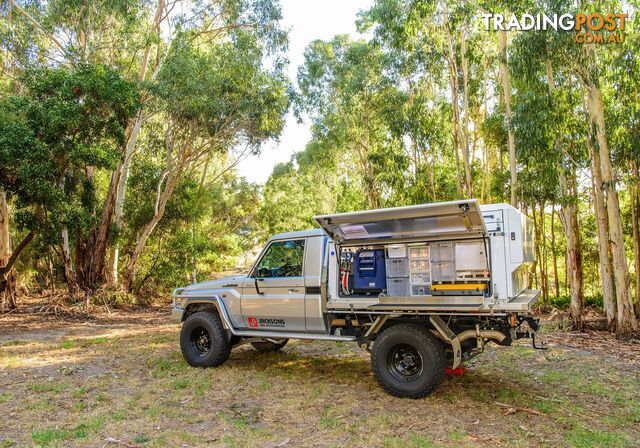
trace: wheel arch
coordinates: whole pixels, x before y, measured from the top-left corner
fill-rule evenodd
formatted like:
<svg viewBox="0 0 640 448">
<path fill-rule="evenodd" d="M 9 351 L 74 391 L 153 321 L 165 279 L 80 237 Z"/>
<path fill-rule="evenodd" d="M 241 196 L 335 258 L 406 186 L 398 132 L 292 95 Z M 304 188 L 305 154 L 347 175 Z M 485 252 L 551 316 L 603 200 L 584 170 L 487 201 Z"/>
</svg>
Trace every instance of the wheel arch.
<svg viewBox="0 0 640 448">
<path fill-rule="evenodd" d="M 182 317 L 182 323 L 191 315 L 197 312 L 204 311 L 208 311 L 217 314 L 222 317 L 219 307 L 218 300 L 217 298 L 209 298 L 205 299 L 200 299 L 190 300 L 185 307 L 185 311 Z M 223 325 L 227 326 L 223 318 L 222 319 Z"/>
</svg>

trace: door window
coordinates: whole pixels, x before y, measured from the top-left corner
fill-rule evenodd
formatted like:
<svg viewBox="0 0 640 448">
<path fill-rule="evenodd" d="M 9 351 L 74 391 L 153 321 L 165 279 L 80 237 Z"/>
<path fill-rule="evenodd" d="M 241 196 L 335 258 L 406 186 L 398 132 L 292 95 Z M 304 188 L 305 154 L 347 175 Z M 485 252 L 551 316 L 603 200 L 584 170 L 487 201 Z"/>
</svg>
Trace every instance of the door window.
<svg viewBox="0 0 640 448">
<path fill-rule="evenodd" d="M 291 240 L 289 241 L 276 241 L 269 246 L 257 267 L 256 277 L 261 278 L 286 277 L 295 277 L 302 276 L 302 271 L 304 255 L 304 246 L 305 240 Z"/>
</svg>

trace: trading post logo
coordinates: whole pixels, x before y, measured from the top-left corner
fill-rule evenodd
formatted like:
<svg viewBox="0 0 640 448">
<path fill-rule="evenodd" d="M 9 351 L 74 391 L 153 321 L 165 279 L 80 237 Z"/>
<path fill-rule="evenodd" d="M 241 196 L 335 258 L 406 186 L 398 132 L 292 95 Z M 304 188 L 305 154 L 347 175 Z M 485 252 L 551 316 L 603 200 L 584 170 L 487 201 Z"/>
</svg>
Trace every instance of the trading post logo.
<svg viewBox="0 0 640 448">
<path fill-rule="evenodd" d="M 486 31 L 508 31 L 512 30 L 525 31 L 534 30 L 538 31 L 551 30 L 571 31 L 575 32 L 575 43 L 624 43 L 625 22 L 629 15 L 625 13 L 612 13 L 602 14 L 598 13 L 588 14 L 579 13 L 575 14 L 526 14 L 517 15 L 513 14 L 509 17 L 502 14 L 484 13 L 481 16 Z"/>
</svg>

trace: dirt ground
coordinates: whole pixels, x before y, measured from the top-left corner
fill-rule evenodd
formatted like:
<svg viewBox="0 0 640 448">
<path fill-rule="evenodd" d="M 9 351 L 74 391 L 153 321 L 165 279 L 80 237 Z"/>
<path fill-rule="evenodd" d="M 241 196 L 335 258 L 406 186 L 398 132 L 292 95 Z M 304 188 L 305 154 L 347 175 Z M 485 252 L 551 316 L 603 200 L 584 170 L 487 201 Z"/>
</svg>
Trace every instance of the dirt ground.
<svg viewBox="0 0 640 448">
<path fill-rule="evenodd" d="M 73 447 L 181 447 L 204 446 L 251 447 L 315 447 L 320 446 L 391 447 L 540 446 L 611 447 L 640 446 L 640 342 L 621 344 L 608 335 L 597 333 L 575 334 L 549 333 L 550 350 L 538 351 L 523 343 L 509 348 L 492 346 L 467 364 L 466 374 L 448 377 L 431 396 L 418 400 L 391 398 L 378 387 L 369 369 L 369 354 L 352 344 L 293 341 L 280 353 L 262 354 L 245 345 L 236 349 L 223 367 L 203 370 L 189 367 L 182 359 L 178 344 L 179 325 L 169 323 L 168 307 L 142 312 L 101 313 L 89 320 L 82 316 L 56 316 L 19 312 L 0 317 L 0 447 L 48 446 Z"/>
</svg>

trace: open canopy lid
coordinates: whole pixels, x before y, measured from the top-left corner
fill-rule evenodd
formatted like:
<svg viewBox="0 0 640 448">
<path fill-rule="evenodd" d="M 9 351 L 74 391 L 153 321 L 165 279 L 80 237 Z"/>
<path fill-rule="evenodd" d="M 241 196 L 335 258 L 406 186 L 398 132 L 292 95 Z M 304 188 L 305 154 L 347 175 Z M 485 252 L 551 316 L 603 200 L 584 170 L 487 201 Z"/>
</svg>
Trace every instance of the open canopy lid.
<svg viewBox="0 0 640 448">
<path fill-rule="evenodd" d="M 372 240 L 385 239 L 414 238 L 418 237 L 430 240 L 445 238 L 474 237 L 486 235 L 486 228 L 476 199 L 465 200 L 363 211 L 317 216 L 313 217 L 325 231 L 337 242 L 366 242 Z"/>
</svg>

